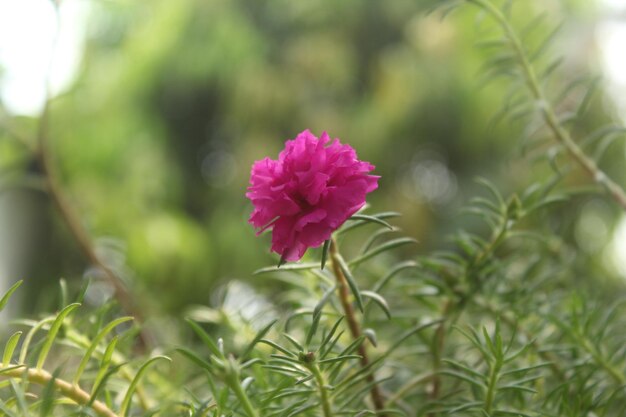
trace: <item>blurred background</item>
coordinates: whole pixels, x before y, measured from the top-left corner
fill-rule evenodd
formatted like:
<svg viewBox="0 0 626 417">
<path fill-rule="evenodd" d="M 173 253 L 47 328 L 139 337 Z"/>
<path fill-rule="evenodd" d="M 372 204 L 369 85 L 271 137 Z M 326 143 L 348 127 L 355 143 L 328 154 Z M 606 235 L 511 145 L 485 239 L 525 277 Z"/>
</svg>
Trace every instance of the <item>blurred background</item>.
<svg viewBox="0 0 626 417">
<path fill-rule="evenodd" d="M 508 83 L 500 80 L 486 85 L 481 78 L 490 51 L 478 48 L 483 22 L 477 10 L 467 5 L 444 19 L 440 12 L 426 13 L 435 2 L 423 0 L 361 1 L 225 0 L 0 0 L 0 283 L 5 288 L 21 277 L 39 301 L 25 306 L 29 310 L 54 306 L 60 277 L 75 286 L 99 273 L 90 266 L 36 178 L 40 172 L 29 150 L 12 137 L 15 132 L 26 138 L 35 137 L 46 94 L 47 76 L 51 98 L 47 128 L 51 156 L 65 194 L 94 240 L 98 254 L 127 280 L 147 314 L 176 313 L 193 304 L 208 304 L 219 286 L 234 279 L 254 285 L 279 285 L 256 281 L 252 271 L 278 261 L 269 251 L 269 235 L 257 238 L 247 220 L 252 207 L 244 196 L 252 162 L 267 156 L 275 158 L 285 142 L 307 128 L 318 135 L 325 131 L 356 148 L 361 158 L 375 164 L 381 187 L 370 197 L 371 211 L 395 210 L 404 215 L 395 223 L 421 243 L 399 255 L 410 257 L 449 245 L 448 235 L 461 228 L 482 230 L 479 220 L 459 213 L 471 197 L 486 193 L 474 180 L 477 175 L 491 179 L 505 196 L 551 175 L 552 169 L 541 153 L 529 152 L 519 138 L 525 125 L 506 121 L 495 123 Z M 601 76 L 589 113 L 571 129 L 575 138 L 606 122 L 622 124 L 626 115 L 626 5 L 620 0 L 515 1 L 515 15 L 523 26 L 531 17 L 545 13 L 535 32 L 543 36 L 562 23 L 548 54 L 564 58 L 556 80 L 574 79 L 582 75 Z M 600 277 L 623 290 L 626 276 L 626 217 L 602 194 L 582 194 L 553 210 L 544 223 L 580 253 L 580 276 Z M 617 182 L 626 185 L 625 146 L 617 141 L 600 163 Z M 589 186 L 588 178 L 575 168 L 565 181 L 568 186 Z M 111 295 L 105 284 L 93 287 L 88 295 L 94 303 Z M 576 106 L 584 91 L 574 90 L 562 106 Z"/>
</svg>

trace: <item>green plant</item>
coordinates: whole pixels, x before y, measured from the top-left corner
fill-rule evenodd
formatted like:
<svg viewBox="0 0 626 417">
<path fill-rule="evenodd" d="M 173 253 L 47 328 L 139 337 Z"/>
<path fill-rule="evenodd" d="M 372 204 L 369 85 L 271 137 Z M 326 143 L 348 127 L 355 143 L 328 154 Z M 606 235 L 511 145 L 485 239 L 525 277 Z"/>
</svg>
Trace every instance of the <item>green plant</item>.
<svg viewBox="0 0 626 417">
<path fill-rule="evenodd" d="M 133 299 L 133 287 L 126 288 L 113 268 L 100 257 L 73 209 L 52 166 L 47 141 L 48 106 L 43 111 L 35 141 L 26 140 L 12 130 L 8 130 L 41 166 L 45 187 L 84 256 L 101 270 L 114 291 L 114 299 L 99 306 L 84 301 L 90 282 L 78 291 L 71 303 L 67 286 L 62 280 L 60 307 L 56 313 L 11 322 L 0 365 L 0 411 L 6 416 L 184 416 L 188 417 L 395 416 L 619 416 L 626 410 L 626 357 L 624 283 L 601 276 L 603 269 L 579 266 L 588 262 L 583 250 L 567 237 L 554 217 L 563 217 L 572 201 L 598 194 L 621 210 L 626 207 L 623 187 L 600 168 L 600 158 L 625 129 L 612 125 L 586 132 L 578 124 L 593 103 L 594 83 L 590 83 L 576 104 L 562 102 L 582 81 L 563 82 L 555 77 L 560 61 L 547 57 L 554 34 L 540 18 L 515 15 L 513 1 L 465 0 L 438 6 L 434 13 L 462 10 L 480 14 L 480 26 L 487 39 L 477 43 L 485 52 L 485 79 L 506 79 L 502 117 L 525 124 L 522 150 L 540 155 L 547 165 L 520 157 L 520 163 L 540 171 L 539 178 L 504 195 L 491 180 L 478 179 L 481 190 L 462 212 L 481 222 L 454 233 L 439 251 L 425 252 L 398 228 L 398 212 L 371 212 L 368 206 L 347 220 L 319 250 L 311 250 L 302 262 L 262 268 L 253 273 L 255 286 L 233 280 L 214 291 L 213 304 L 190 307 L 184 322 L 179 316 L 132 321 L 138 305 Z M 578 169 L 598 187 L 579 187 L 574 179 Z M 0 310 L 6 306 L 21 280 L 0 299 Z"/>
</svg>

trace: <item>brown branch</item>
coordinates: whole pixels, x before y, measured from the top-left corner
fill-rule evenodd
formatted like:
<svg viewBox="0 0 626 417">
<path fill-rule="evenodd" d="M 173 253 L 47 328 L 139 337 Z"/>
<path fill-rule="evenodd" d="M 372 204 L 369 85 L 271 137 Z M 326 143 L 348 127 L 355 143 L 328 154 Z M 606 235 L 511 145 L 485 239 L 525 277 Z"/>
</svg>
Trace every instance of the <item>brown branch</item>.
<svg viewBox="0 0 626 417">
<path fill-rule="evenodd" d="M 132 296 L 123 282 L 116 274 L 97 254 L 92 239 L 78 217 L 72 209 L 70 204 L 61 187 L 51 161 L 47 138 L 49 106 L 48 101 L 44 106 L 40 121 L 37 136 L 35 154 L 45 181 L 48 193 L 53 203 L 77 244 L 80 250 L 88 261 L 103 272 L 106 280 L 114 290 L 114 295 L 124 311 L 130 315 L 134 316 L 137 321 L 144 322 L 144 317 L 136 306 Z M 145 347 L 150 339 L 143 329 L 139 335 L 142 346 Z"/>
<path fill-rule="evenodd" d="M 58 211 L 78 245 L 81 251 L 90 263 L 100 269 L 104 274 L 106 279 L 114 290 L 114 295 L 124 310 L 129 314 L 135 317 L 139 322 L 143 322 L 143 316 L 137 308 L 129 292 L 123 282 L 108 265 L 98 257 L 91 238 L 72 208 L 60 185 L 52 163 L 48 143 L 49 116 L 51 96 L 49 78 L 53 62 L 55 56 L 54 51 L 58 39 L 60 23 L 60 17 L 56 8 L 57 28 L 53 41 L 53 52 L 50 59 L 45 84 L 45 98 L 36 133 L 36 140 L 32 151 L 37 160 L 46 184 L 48 193 Z M 142 349 L 150 339 L 143 328 L 139 334 Z"/>
<path fill-rule="evenodd" d="M 361 328 L 356 318 L 354 309 L 350 301 L 350 297 L 347 280 L 343 272 L 340 267 L 340 256 L 336 241 L 332 238 L 329 250 L 332 263 L 332 268 L 338 284 L 337 288 L 341 304 L 344 311 L 350 332 L 352 336 L 355 340 L 362 336 Z M 379 387 L 376 381 L 373 371 L 368 373 L 366 378 L 367 382 L 371 384 L 370 395 L 375 409 L 379 412 L 384 409 L 384 400 Z M 365 344 L 361 343 L 358 348 L 358 353 L 361 358 L 360 363 L 362 368 L 367 368 L 370 364 Z M 380 416 L 385 417 L 385 414 L 379 413 Z"/>
<path fill-rule="evenodd" d="M 118 276 L 100 259 L 96 253 L 93 243 L 87 232 L 68 202 L 51 167 L 49 155 L 47 151 L 40 149 L 38 151 L 38 158 L 47 187 L 48 193 L 52 201 L 78 245 L 81 251 L 91 264 L 102 270 L 109 284 L 113 287 L 116 297 L 124 310 L 130 313 L 138 319 L 142 318 L 135 309 L 130 296 L 125 286 Z"/>
</svg>

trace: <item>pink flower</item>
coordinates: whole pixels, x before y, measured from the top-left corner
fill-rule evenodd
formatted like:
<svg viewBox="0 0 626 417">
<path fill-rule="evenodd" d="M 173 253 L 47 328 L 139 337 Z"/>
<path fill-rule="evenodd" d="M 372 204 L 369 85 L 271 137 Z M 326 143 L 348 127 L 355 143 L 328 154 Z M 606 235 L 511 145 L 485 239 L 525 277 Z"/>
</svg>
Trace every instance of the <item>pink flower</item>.
<svg viewBox="0 0 626 417">
<path fill-rule="evenodd" d="M 338 228 L 365 204 L 365 195 L 377 188 L 378 176 L 367 174 L 375 168 L 372 164 L 358 160 L 354 149 L 336 139 L 326 146 L 331 140 L 324 131 L 319 139 L 306 129 L 294 139 L 286 141 L 285 148 L 279 155 L 278 160 L 267 158 L 255 162 L 252 167 L 249 187 L 246 196 L 252 201 L 254 208 L 249 220 L 253 226 L 260 229 L 257 234 L 268 228 L 272 228 L 272 251 L 278 253 L 285 261 L 295 261 L 301 259 L 308 247 L 318 247 L 330 238 L 332 232 Z"/>
</svg>

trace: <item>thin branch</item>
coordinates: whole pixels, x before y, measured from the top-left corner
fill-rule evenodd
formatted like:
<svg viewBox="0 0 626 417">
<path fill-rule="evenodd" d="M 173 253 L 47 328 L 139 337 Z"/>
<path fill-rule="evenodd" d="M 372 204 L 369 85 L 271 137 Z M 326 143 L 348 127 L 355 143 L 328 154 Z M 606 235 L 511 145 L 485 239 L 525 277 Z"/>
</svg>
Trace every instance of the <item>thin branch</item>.
<svg viewBox="0 0 626 417">
<path fill-rule="evenodd" d="M 466 0 L 480 7 L 492 15 L 504 31 L 512 46 L 519 65 L 522 70 L 527 86 L 541 111 L 544 121 L 552 132 L 557 142 L 566 148 L 571 156 L 595 182 L 603 186 L 609 194 L 622 208 L 626 211 L 626 193 L 623 188 L 609 177 L 601 170 L 593 159 L 586 155 L 582 149 L 575 143 L 570 134 L 561 124 L 552 105 L 547 99 L 537 79 L 535 72 L 517 35 L 503 13 L 487 0 Z"/>
<path fill-rule="evenodd" d="M 88 260 L 92 264 L 102 271 L 115 292 L 115 296 L 124 310 L 135 317 L 139 321 L 143 321 L 142 316 L 135 307 L 131 296 L 126 287 L 119 277 L 98 256 L 92 241 L 89 235 L 68 202 L 68 200 L 60 186 L 56 176 L 51 165 L 49 152 L 44 148 L 40 147 L 37 154 L 50 197 L 81 251 Z"/>
<path fill-rule="evenodd" d="M 445 349 L 446 336 L 448 329 L 448 325 L 452 325 L 457 322 L 465 310 L 466 305 L 480 289 L 482 282 L 477 281 L 474 289 L 463 294 L 457 299 L 448 299 L 445 303 L 442 310 L 442 316 L 444 319 L 439 325 L 435 332 L 433 346 L 433 367 L 432 390 L 429 396 L 430 400 L 434 402 L 438 400 L 440 396 L 441 386 L 441 379 L 438 373 L 441 363 L 442 355 Z M 500 225 L 492 234 L 491 238 L 483 250 L 479 251 L 466 265 L 464 275 L 468 278 L 483 266 L 484 262 L 496 251 L 506 238 L 507 232 L 512 226 L 510 223 L 508 211 L 506 211 Z M 433 417 L 437 414 L 433 412 L 428 415 Z"/>
<path fill-rule="evenodd" d="M 248 397 L 238 378 L 237 377 L 227 379 L 227 383 L 239 401 L 240 405 L 244 408 L 245 412 L 248 417 L 259 417 L 259 415 Z"/>
<path fill-rule="evenodd" d="M 50 76 L 54 61 L 60 26 L 60 17 L 56 8 L 57 26 L 52 43 L 52 50 L 49 61 L 45 83 L 45 98 L 37 129 L 35 145 L 33 152 L 39 163 L 50 197 L 81 251 L 90 263 L 100 269 L 104 274 L 107 280 L 114 290 L 114 295 L 124 310 L 129 314 L 134 316 L 139 322 L 143 322 L 143 316 L 136 307 L 130 294 L 124 283 L 106 263 L 97 255 L 95 247 L 87 231 L 73 210 L 68 199 L 63 191 L 53 166 L 51 155 L 48 144 L 49 118 L 51 97 Z M 143 329 L 140 333 L 140 341 L 145 346 L 149 339 Z"/>
<path fill-rule="evenodd" d="M 320 395 L 320 399 L 322 406 L 323 413 L 324 417 L 333 417 L 333 414 L 331 404 L 323 375 L 318 366 L 316 362 L 306 363 L 305 365 L 311 372 L 314 376 L 317 384 Z"/>
<path fill-rule="evenodd" d="M 472 300 L 477 306 L 486 310 L 493 315 L 498 317 L 512 329 L 516 330 L 522 333 L 534 351 L 545 361 L 549 362 L 549 366 L 552 371 L 553 375 L 557 377 L 561 383 L 566 381 L 566 376 L 564 371 L 558 362 L 559 358 L 553 353 L 547 350 L 543 350 L 530 332 L 525 328 L 521 326 L 521 322 L 512 317 L 504 311 L 498 309 L 487 301 L 483 301 L 476 299 Z"/>
<path fill-rule="evenodd" d="M 118 415 L 112 411 L 103 403 L 97 400 L 93 401 L 90 394 L 83 390 L 79 386 L 55 377 L 47 371 L 28 368 L 26 369 L 22 366 L 5 365 L 0 363 L 0 377 L 9 378 L 24 378 L 30 382 L 43 386 L 48 386 L 51 382 L 56 390 L 77 404 L 84 406 L 88 406 L 100 417 L 118 417 Z"/>
<path fill-rule="evenodd" d="M 433 354 L 432 385 L 432 389 L 429 396 L 432 403 L 438 401 L 441 394 L 441 376 L 438 374 L 441 366 L 442 358 L 445 348 L 445 338 L 448 329 L 446 325 L 448 316 L 451 310 L 454 306 L 452 299 L 448 299 L 445 303 L 443 307 L 441 316 L 444 318 L 438 326 L 435 332 L 434 339 Z M 432 417 L 436 415 L 434 412 L 428 415 Z"/>
<path fill-rule="evenodd" d="M 352 336 L 355 340 L 362 336 L 362 332 L 359 324 L 356 318 L 354 310 L 349 298 L 349 293 L 347 280 L 340 266 L 340 256 L 336 241 L 332 237 L 329 253 L 331 258 L 333 271 L 337 281 L 337 288 L 341 304 Z M 380 412 L 384 409 L 384 400 L 377 383 L 373 371 L 367 374 L 367 382 L 371 384 L 370 395 L 375 408 L 381 417 L 386 415 Z M 370 364 L 366 346 L 362 343 L 358 347 L 358 352 L 361 357 L 360 362 L 362 368 L 367 368 Z"/>
</svg>

